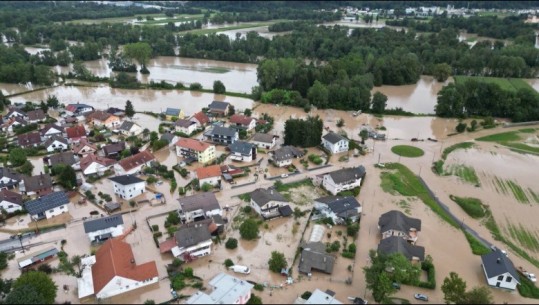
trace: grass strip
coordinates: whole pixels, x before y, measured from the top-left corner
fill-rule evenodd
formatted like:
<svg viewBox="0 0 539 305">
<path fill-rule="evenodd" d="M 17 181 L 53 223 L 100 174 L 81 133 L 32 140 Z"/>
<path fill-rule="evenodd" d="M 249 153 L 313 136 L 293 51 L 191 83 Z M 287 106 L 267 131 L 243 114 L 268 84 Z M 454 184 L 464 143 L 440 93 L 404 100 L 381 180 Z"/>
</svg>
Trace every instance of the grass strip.
<svg viewBox="0 0 539 305">
<path fill-rule="evenodd" d="M 533 199 L 536 203 L 539 203 L 539 194 L 534 192 L 531 188 L 528 188 L 528 191 Z"/>
<path fill-rule="evenodd" d="M 444 161 L 450 153 L 456 150 L 461 149 L 468 149 L 473 147 L 475 143 L 471 142 L 461 142 L 463 143 L 458 143 L 448 147 L 443 150 L 442 157 L 441 157 Z"/>
<path fill-rule="evenodd" d="M 520 135 L 519 137 L 518 132 L 514 131 L 510 132 L 508 132 L 500 133 L 482 137 L 476 139 L 477 141 L 492 142 L 508 142 L 521 140 Z"/>
<path fill-rule="evenodd" d="M 505 181 L 511 190 L 514 196 L 517 200 L 518 202 L 523 203 L 529 203 L 529 200 L 524 191 L 520 186 L 513 181 L 509 180 Z"/>
<path fill-rule="evenodd" d="M 474 255 L 482 255 L 490 253 L 492 250 L 490 249 L 470 234 L 468 232 L 464 231 L 465 236 L 471 248 Z"/>
<path fill-rule="evenodd" d="M 454 201 L 456 203 L 471 217 L 475 219 L 478 219 L 483 217 L 486 215 L 485 210 L 483 206 L 483 204 L 480 200 L 476 198 L 464 197 L 458 197 L 453 195 L 449 195 L 450 199 Z"/>
<path fill-rule="evenodd" d="M 405 145 L 396 145 L 391 148 L 391 151 L 396 154 L 400 156 L 411 158 L 413 158 L 420 157 L 424 155 L 424 151 L 421 149 L 413 146 Z"/>
<path fill-rule="evenodd" d="M 479 179 L 476 174 L 474 169 L 471 167 L 463 165 L 453 165 L 448 168 L 447 174 L 454 175 L 458 176 L 459 177 L 464 181 L 474 185 L 479 185 Z"/>
</svg>

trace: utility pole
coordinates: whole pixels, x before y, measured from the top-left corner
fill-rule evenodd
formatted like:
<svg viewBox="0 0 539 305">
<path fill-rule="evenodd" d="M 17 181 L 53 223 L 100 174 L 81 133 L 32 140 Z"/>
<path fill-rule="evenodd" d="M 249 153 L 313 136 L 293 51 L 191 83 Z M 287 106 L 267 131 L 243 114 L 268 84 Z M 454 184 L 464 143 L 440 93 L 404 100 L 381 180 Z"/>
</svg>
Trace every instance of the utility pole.
<svg viewBox="0 0 539 305">
<path fill-rule="evenodd" d="M 22 235 L 23 234 L 19 233 L 17 235 L 19 239 L 21 247 L 23 253 L 24 255 L 25 251 L 23 245 L 22 239 Z"/>
<path fill-rule="evenodd" d="M 380 164 L 380 161 L 381 153 L 379 153 L 378 164 Z"/>
</svg>

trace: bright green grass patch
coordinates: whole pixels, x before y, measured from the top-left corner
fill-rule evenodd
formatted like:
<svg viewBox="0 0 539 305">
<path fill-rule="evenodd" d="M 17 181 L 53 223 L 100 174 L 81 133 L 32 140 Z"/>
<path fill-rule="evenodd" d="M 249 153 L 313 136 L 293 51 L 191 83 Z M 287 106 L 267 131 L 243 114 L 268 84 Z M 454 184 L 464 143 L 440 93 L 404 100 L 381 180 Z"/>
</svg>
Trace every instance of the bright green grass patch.
<svg viewBox="0 0 539 305">
<path fill-rule="evenodd" d="M 448 167 L 446 173 L 450 175 L 454 175 L 459 177 L 464 181 L 477 186 L 480 185 L 479 179 L 476 174 L 474 168 L 468 166 L 455 164 L 457 165 L 452 165 Z"/>
<path fill-rule="evenodd" d="M 482 203 L 480 199 L 475 198 L 463 197 L 459 197 L 452 195 L 450 195 L 450 199 L 454 201 L 456 203 L 471 217 L 475 219 L 478 219 L 483 217 L 486 215 L 485 210 Z"/>
<path fill-rule="evenodd" d="M 476 139 L 477 141 L 494 142 L 508 142 L 521 140 L 520 135 L 519 137 L 518 132 L 514 131 L 510 132 L 506 132 L 487 136 L 478 138 Z"/>
<path fill-rule="evenodd" d="M 533 199 L 536 203 L 539 203 L 539 194 L 534 192 L 531 188 L 528 188 L 528 191 Z"/>
<path fill-rule="evenodd" d="M 508 229 L 510 234 L 513 239 L 518 241 L 522 246 L 528 249 L 536 252 L 539 251 L 539 241 L 537 233 L 530 231 L 525 228 L 520 223 L 517 228 L 517 226 L 509 224 Z"/>
<path fill-rule="evenodd" d="M 535 133 L 536 131 L 536 129 L 534 128 L 526 128 L 522 129 L 517 130 L 522 133 Z"/>
<path fill-rule="evenodd" d="M 412 158 L 419 157 L 424 155 L 424 151 L 421 149 L 413 146 L 405 145 L 396 145 L 391 148 L 391 151 L 396 154 L 400 156 Z"/>
<path fill-rule="evenodd" d="M 490 253 L 492 251 L 488 247 L 483 244 L 473 236 L 467 232 L 464 232 L 465 236 L 469 243 L 471 248 L 474 255 L 482 255 Z"/>
<path fill-rule="evenodd" d="M 526 153 L 539 154 L 539 147 L 535 147 L 522 143 L 510 143 L 502 142 L 501 144 L 505 146 L 509 147 L 517 151 L 521 151 Z"/>
<path fill-rule="evenodd" d="M 514 181 L 508 180 L 506 182 L 508 186 L 511 190 L 512 191 L 514 196 L 517 200 L 518 201 L 522 203 L 529 203 L 529 200 L 523 189 L 517 184 Z"/>
<path fill-rule="evenodd" d="M 520 283 L 517 287 L 519 292 L 521 296 L 528 298 L 530 298 L 539 299 L 539 288 L 531 281 L 525 277 L 520 275 L 519 276 Z"/>
<path fill-rule="evenodd" d="M 505 184 L 504 180 L 497 177 L 495 177 L 496 189 L 498 192 L 499 194 L 501 190 L 501 193 L 506 194 L 508 193 L 507 186 Z"/>
<path fill-rule="evenodd" d="M 470 79 L 485 83 L 494 83 L 500 86 L 504 90 L 513 91 L 517 91 L 522 88 L 533 89 L 528 83 L 521 79 L 511 78 L 484 77 L 472 76 L 454 76 L 455 82 L 458 83 L 463 83 Z"/>
<path fill-rule="evenodd" d="M 450 153 L 456 150 L 461 149 L 468 149 L 473 147 L 475 143 L 471 142 L 461 142 L 463 143 L 458 143 L 448 147 L 444 149 L 442 155 L 442 159 L 444 159 L 445 160 Z"/>
</svg>

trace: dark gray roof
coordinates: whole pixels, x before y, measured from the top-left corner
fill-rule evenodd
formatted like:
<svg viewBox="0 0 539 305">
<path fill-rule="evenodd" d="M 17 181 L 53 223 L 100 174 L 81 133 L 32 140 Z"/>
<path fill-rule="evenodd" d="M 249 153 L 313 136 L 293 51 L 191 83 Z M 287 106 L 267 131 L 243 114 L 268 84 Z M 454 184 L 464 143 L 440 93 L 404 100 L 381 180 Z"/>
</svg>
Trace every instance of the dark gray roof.
<svg viewBox="0 0 539 305">
<path fill-rule="evenodd" d="M 88 233 L 106 229 L 109 228 L 115 227 L 124 224 L 123 220 L 122 215 L 112 215 L 114 216 L 110 216 L 97 219 L 93 220 L 87 221 L 83 223 L 84 227 L 85 233 Z"/>
<path fill-rule="evenodd" d="M 250 155 L 252 152 L 253 147 L 255 147 L 255 145 L 247 142 L 241 141 L 235 141 L 235 142 L 229 145 L 228 147 L 232 153 L 239 153 L 242 155 Z"/>
<path fill-rule="evenodd" d="M 396 253 L 401 253 L 410 260 L 414 257 L 418 257 L 420 261 L 423 261 L 425 257 L 425 248 L 420 246 L 415 246 L 407 242 L 404 238 L 396 236 L 392 236 L 381 240 L 378 246 L 378 252 L 383 254 L 388 255 Z"/>
<path fill-rule="evenodd" d="M 130 121 L 124 121 L 120 126 L 118 129 L 121 130 L 128 131 L 132 128 L 135 123 Z"/>
<path fill-rule="evenodd" d="M 333 268 L 335 262 L 335 258 L 325 252 L 325 245 L 320 242 L 314 242 L 312 243 L 308 243 L 304 245 L 301 254 L 299 266 L 299 271 L 306 274 L 311 273 L 313 269 L 319 271 L 329 274 L 332 274 Z"/>
<path fill-rule="evenodd" d="M 174 124 L 175 126 L 187 128 L 192 125 L 196 125 L 196 122 L 191 121 L 186 119 L 178 119 Z"/>
<path fill-rule="evenodd" d="M 176 108 L 167 108 L 165 112 L 165 115 L 173 116 L 177 116 L 179 115 L 181 110 Z"/>
<path fill-rule="evenodd" d="M 365 176 L 366 172 L 364 167 L 362 166 L 357 166 L 359 167 L 346 168 L 334 171 L 329 173 L 330 176 L 335 183 L 339 184 L 343 184 L 349 183 Z"/>
<path fill-rule="evenodd" d="M 412 218 L 407 216 L 401 212 L 396 210 L 393 210 L 388 212 L 381 215 L 379 219 L 378 225 L 381 232 L 385 232 L 389 230 L 394 230 L 403 232 L 407 232 L 412 228 L 418 230 L 416 231 L 421 231 L 421 219 Z"/>
<path fill-rule="evenodd" d="M 272 143 L 273 141 L 274 135 L 261 133 L 257 133 L 252 137 L 251 141 L 261 142 L 266 143 Z"/>
<path fill-rule="evenodd" d="M 21 175 L 18 173 L 8 168 L 0 167 L 0 178 L 6 177 L 12 180 L 5 184 L 2 182 L 0 182 L 0 187 L 10 187 L 19 183 L 21 179 Z"/>
<path fill-rule="evenodd" d="M 68 145 L 68 140 L 63 137 L 57 136 L 59 135 L 54 134 L 54 135 L 50 137 L 50 138 L 45 141 L 44 146 L 47 147 L 54 143 L 56 141 L 57 141 L 64 144 Z"/>
<path fill-rule="evenodd" d="M 512 262 L 508 258 L 500 249 L 496 249 L 496 250 L 489 253 L 481 256 L 482 263 L 489 279 L 503 274 L 507 272 L 511 274 L 514 279 L 519 283 L 519 277 L 517 272 Z"/>
<path fill-rule="evenodd" d="M 112 181 L 118 183 L 122 185 L 128 185 L 141 182 L 143 182 L 145 181 L 133 175 L 123 175 L 121 176 L 115 176 L 108 179 Z"/>
<path fill-rule="evenodd" d="M 347 140 L 347 139 L 342 136 L 338 134 L 333 132 L 330 132 L 323 136 L 323 140 L 324 139 L 328 141 L 333 144 L 335 144 L 342 140 L 348 141 Z"/>
<path fill-rule="evenodd" d="M 107 156 L 111 154 L 116 154 L 121 152 L 126 149 L 126 146 L 125 142 L 121 141 L 121 142 L 111 144 L 103 146 L 102 149 L 106 156 Z"/>
<path fill-rule="evenodd" d="M 205 211 L 209 211 L 221 208 L 213 192 L 205 192 L 203 193 L 194 195 L 180 198 L 178 200 L 183 211 L 186 212 L 194 211 L 200 209 Z"/>
<path fill-rule="evenodd" d="M 290 159 L 295 158 L 302 157 L 306 154 L 303 151 L 295 147 L 291 146 L 284 146 L 272 152 L 272 156 L 273 160 L 277 161 L 281 161 Z"/>
<path fill-rule="evenodd" d="M 267 189 L 257 188 L 259 189 L 257 189 L 251 193 L 251 198 L 257 205 L 261 207 L 271 201 L 275 201 L 288 202 L 287 199 L 283 197 L 280 193 L 275 190 L 271 188 Z"/>
<path fill-rule="evenodd" d="M 105 203 L 105 208 L 109 213 L 117 209 L 120 209 L 121 207 L 121 205 L 117 202 L 108 202 L 110 203 Z"/>
<path fill-rule="evenodd" d="M 226 109 L 230 104 L 231 103 L 220 101 L 214 101 L 207 107 L 213 110 L 218 110 L 225 111 Z"/>
<path fill-rule="evenodd" d="M 345 217 L 350 214 L 346 212 L 353 210 L 354 214 L 356 214 L 356 209 L 361 206 L 359 202 L 352 196 L 341 197 L 343 196 L 325 196 L 314 200 L 328 205 L 328 208 L 332 210 L 336 214 L 340 217 Z"/>
<path fill-rule="evenodd" d="M 208 228 L 207 224 L 199 223 L 192 226 L 186 226 L 182 227 L 175 233 L 175 237 L 177 245 L 181 248 L 185 248 L 193 246 L 201 242 L 211 239 L 211 235 Z"/>
<path fill-rule="evenodd" d="M 72 165 L 76 163 L 76 161 L 75 156 L 73 152 L 63 152 L 49 156 L 49 162 L 51 166 L 57 165 L 59 164 Z"/>
<path fill-rule="evenodd" d="M 165 140 L 169 142 L 167 143 L 172 143 L 170 142 L 174 139 L 175 135 L 169 132 L 164 133 L 161 137 L 160 140 Z"/>
<path fill-rule="evenodd" d="M 219 126 L 215 126 L 212 130 L 207 133 L 207 134 L 212 135 L 220 135 L 230 137 L 234 137 L 238 132 L 236 129 L 232 128 L 225 127 Z"/>
<path fill-rule="evenodd" d="M 53 192 L 37 199 L 29 201 L 24 204 L 25 209 L 32 215 L 35 215 L 46 211 L 69 203 L 69 199 L 64 192 Z"/>
<path fill-rule="evenodd" d="M 27 192 L 31 192 L 42 189 L 51 188 L 52 188 L 52 180 L 49 174 L 39 174 L 41 175 L 31 176 L 25 176 L 23 179 L 26 193 Z"/>
<path fill-rule="evenodd" d="M 280 212 L 281 216 L 286 217 L 291 216 L 293 212 L 291 207 L 289 205 L 279 206 L 278 211 Z"/>
</svg>

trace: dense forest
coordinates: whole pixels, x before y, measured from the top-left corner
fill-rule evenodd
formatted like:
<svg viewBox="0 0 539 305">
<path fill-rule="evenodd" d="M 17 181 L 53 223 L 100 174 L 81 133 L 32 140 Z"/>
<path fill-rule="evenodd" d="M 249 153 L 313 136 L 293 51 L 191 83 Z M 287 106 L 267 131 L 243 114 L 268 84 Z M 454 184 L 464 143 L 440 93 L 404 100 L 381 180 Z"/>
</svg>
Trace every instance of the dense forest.
<svg viewBox="0 0 539 305">
<path fill-rule="evenodd" d="M 481 82 L 473 79 L 469 79 L 462 83 L 450 84 L 446 86 L 439 92 L 437 104 L 435 108 L 437 116 L 448 117 L 488 116 L 509 118 L 516 122 L 524 121 L 539 120 L 539 94 L 534 90 L 530 88 L 524 88 L 517 90 L 502 89 L 497 83 Z"/>
</svg>

